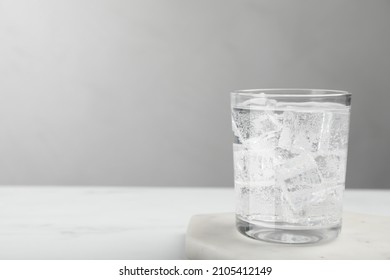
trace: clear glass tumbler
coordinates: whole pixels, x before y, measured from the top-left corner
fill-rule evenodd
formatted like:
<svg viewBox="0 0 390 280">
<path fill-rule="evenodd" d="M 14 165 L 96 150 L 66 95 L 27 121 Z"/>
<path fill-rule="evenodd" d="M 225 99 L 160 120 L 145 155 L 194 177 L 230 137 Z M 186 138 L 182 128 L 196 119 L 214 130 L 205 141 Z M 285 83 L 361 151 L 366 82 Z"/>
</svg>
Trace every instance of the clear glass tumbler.
<svg viewBox="0 0 390 280">
<path fill-rule="evenodd" d="M 344 91 L 308 89 L 257 89 L 255 90 L 241 90 L 231 93 L 232 125 L 234 136 L 233 152 L 234 156 L 234 172 L 236 199 L 236 226 L 241 233 L 255 239 L 278 243 L 303 244 L 328 241 L 337 237 L 341 229 L 342 219 L 342 199 L 345 186 L 351 94 Z"/>
</svg>

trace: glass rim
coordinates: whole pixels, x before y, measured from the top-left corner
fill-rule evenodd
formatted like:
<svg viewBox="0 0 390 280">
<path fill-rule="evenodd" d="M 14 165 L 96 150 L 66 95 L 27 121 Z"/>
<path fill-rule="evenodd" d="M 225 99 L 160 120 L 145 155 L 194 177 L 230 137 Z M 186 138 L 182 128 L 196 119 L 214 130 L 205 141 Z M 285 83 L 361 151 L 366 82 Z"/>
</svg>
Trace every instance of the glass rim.
<svg viewBox="0 0 390 280">
<path fill-rule="evenodd" d="M 275 97 L 273 98 L 282 97 L 301 97 L 312 98 L 335 97 L 345 97 L 353 95 L 350 92 L 342 90 L 319 89 L 299 88 L 270 88 L 266 89 L 254 89 L 236 90 L 231 92 L 232 95 L 246 96 L 251 97 L 255 97 L 261 94 L 266 97 Z"/>
</svg>

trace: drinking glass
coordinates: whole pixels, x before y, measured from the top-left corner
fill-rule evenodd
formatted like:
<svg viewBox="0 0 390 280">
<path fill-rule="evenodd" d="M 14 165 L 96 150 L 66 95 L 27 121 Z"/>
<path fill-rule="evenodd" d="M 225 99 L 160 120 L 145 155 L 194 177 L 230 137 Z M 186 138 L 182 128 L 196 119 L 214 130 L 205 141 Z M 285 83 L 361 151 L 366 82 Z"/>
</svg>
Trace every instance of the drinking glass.
<svg viewBox="0 0 390 280">
<path fill-rule="evenodd" d="M 239 232 L 249 237 L 260 240 L 279 243 L 300 244 L 314 243 L 328 241 L 337 237 L 341 229 L 342 221 L 342 199 L 345 186 L 351 94 L 345 91 L 312 89 L 256 89 L 254 90 L 239 90 L 231 93 L 232 125 L 234 136 L 233 150 L 234 156 L 234 173 L 236 200 L 236 226 Z"/>
</svg>

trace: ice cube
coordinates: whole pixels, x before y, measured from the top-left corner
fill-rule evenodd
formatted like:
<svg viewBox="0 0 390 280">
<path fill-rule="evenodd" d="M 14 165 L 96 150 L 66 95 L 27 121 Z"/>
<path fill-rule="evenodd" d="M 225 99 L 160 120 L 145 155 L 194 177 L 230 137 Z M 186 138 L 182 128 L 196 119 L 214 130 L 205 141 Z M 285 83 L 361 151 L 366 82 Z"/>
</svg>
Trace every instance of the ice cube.
<svg viewBox="0 0 390 280">
<path fill-rule="evenodd" d="M 251 145 L 255 145 L 259 143 L 268 147 L 272 149 L 276 146 L 277 141 L 280 135 L 281 125 L 278 120 L 276 116 L 271 112 L 263 111 L 258 111 L 254 110 L 252 111 L 240 109 L 234 109 L 232 115 L 232 127 L 234 134 L 236 138 L 236 142 L 244 144 L 247 147 Z"/>
<path fill-rule="evenodd" d="M 328 123 L 331 116 L 328 112 L 305 112 L 300 115 L 299 119 L 299 123 L 300 131 L 303 137 L 298 138 L 295 145 L 299 146 L 300 145 L 305 148 L 313 152 L 317 151 L 320 147 L 322 140 L 322 146 L 325 150 L 327 146 L 326 142 L 329 137 Z"/>
<path fill-rule="evenodd" d="M 344 185 L 326 184 L 327 183 L 323 184 L 321 188 L 313 191 L 310 200 L 310 205 L 313 206 L 326 203 L 327 202 L 334 203 L 335 201 L 333 200 L 337 200 L 341 199 L 342 195 L 341 196 L 343 189 L 344 191 Z"/>
<path fill-rule="evenodd" d="M 298 181 L 302 183 L 306 183 L 310 184 L 315 183 L 315 184 L 320 183 L 320 178 L 315 160 L 313 158 L 310 154 L 304 151 L 300 151 L 302 152 L 296 156 L 289 159 L 277 168 L 277 173 L 278 179 L 285 180 L 283 181 L 289 180 Z M 292 151 L 291 154 L 295 154 Z"/>
<path fill-rule="evenodd" d="M 281 192 L 281 196 L 283 204 L 282 208 L 283 210 L 283 215 L 291 221 L 293 217 L 300 217 L 305 216 L 308 206 L 308 202 L 311 197 L 311 186 L 305 185 L 293 185 L 288 182 L 282 182 L 280 185 Z"/>
<path fill-rule="evenodd" d="M 234 148 L 235 181 L 240 182 L 246 182 L 258 184 L 260 183 L 272 181 L 274 179 L 275 173 L 273 160 L 273 156 L 267 154 L 268 150 L 249 149 L 242 145 L 234 144 Z"/>
<path fill-rule="evenodd" d="M 329 146 L 330 142 L 332 118 L 332 112 L 323 112 L 322 115 L 321 129 L 319 133 L 318 150 L 319 151 L 325 153 L 329 151 Z"/>
<path fill-rule="evenodd" d="M 295 153 L 294 153 L 287 149 L 284 149 L 280 147 L 276 147 L 274 151 L 275 157 L 275 165 L 280 165 L 293 158 L 297 156 L 299 154 Z"/>
<path fill-rule="evenodd" d="M 323 139 L 323 148 L 326 148 L 326 142 L 325 142 L 327 134 L 323 126 L 328 127 L 322 122 L 329 120 L 323 116 L 327 113 L 315 111 L 285 111 L 282 120 L 283 125 L 281 131 L 278 146 L 285 149 L 302 148 L 308 151 L 314 152 L 318 150 L 320 139 Z M 323 135 L 322 133 L 322 129 L 324 129 Z"/>
<path fill-rule="evenodd" d="M 339 154 L 332 153 L 334 154 L 320 154 L 316 156 L 315 160 L 317 164 L 319 170 L 324 181 L 328 183 L 336 184 L 345 183 L 346 163 L 346 159 L 343 153 L 337 153 Z"/>
<path fill-rule="evenodd" d="M 250 107 L 252 105 L 257 105 L 262 106 L 266 105 L 267 99 L 266 97 L 261 97 L 257 98 L 254 98 L 247 100 L 239 105 L 242 107 Z"/>
<path fill-rule="evenodd" d="M 272 220 L 275 215 L 280 215 L 281 207 L 280 209 L 281 200 L 281 196 L 280 189 L 276 188 L 273 184 L 264 184 L 242 183 L 236 183 L 236 194 L 238 203 L 236 208 L 238 214 L 249 220 L 255 219 L 257 215 L 262 217 L 262 219 L 268 216 Z"/>
<path fill-rule="evenodd" d="M 321 186 L 321 177 L 315 161 L 311 155 L 302 149 L 299 154 L 296 156 L 287 160 L 277 168 L 275 176 L 276 176 L 276 180 L 282 191 L 282 196 L 287 207 L 285 208 L 287 216 L 301 216 L 305 215 L 305 211 L 308 206 L 306 202 L 310 199 L 313 191 Z M 291 153 L 291 155 L 295 153 Z"/>
<path fill-rule="evenodd" d="M 336 179 L 339 177 L 340 163 L 340 157 L 336 155 L 318 155 L 315 159 L 316 162 L 319 170 L 321 172 L 322 178 L 329 180 Z"/>
<path fill-rule="evenodd" d="M 295 114 L 291 111 L 285 111 L 281 116 L 282 126 L 278 143 L 278 146 L 284 149 L 291 149 L 295 128 Z"/>
<path fill-rule="evenodd" d="M 236 200 L 238 202 L 236 206 L 236 213 L 242 216 L 245 216 L 250 214 L 249 208 L 249 204 L 248 202 L 250 198 L 250 188 L 246 184 L 242 184 L 238 182 L 235 182 L 235 186 Z"/>
<path fill-rule="evenodd" d="M 234 142 L 236 142 L 240 143 L 240 144 L 244 142 L 245 141 L 241 134 L 240 130 L 239 130 L 233 117 L 232 118 L 232 128 L 234 136 L 239 140 Z"/>
<path fill-rule="evenodd" d="M 308 151 L 312 151 L 313 145 L 313 143 L 315 143 L 310 136 L 306 133 L 300 132 L 302 133 L 298 133 L 295 137 L 292 149 L 302 149 Z"/>
<path fill-rule="evenodd" d="M 239 142 L 242 143 L 249 137 L 252 128 L 251 127 L 250 117 L 248 112 L 242 109 L 233 109 L 232 114 L 232 127 L 234 135 L 238 138 Z"/>
<path fill-rule="evenodd" d="M 340 150 L 347 150 L 348 137 L 349 121 L 349 113 L 347 112 L 336 112 L 338 113 L 334 113 L 332 122 L 331 127 L 330 129 L 331 133 L 329 141 L 329 150 L 333 151 Z"/>
<path fill-rule="evenodd" d="M 279 140 L 278 141 L 278 145 L 280 148 L 287 149 L 291 149 L 292 141 L 292 134 L 291 130 L 288 126 L 284 126 L 281 131 Z"/>
<path fill-rule="evenodd" d="M 248 108 L 258 107 L 258 109 L 264 109 L 264 107 L 273 108 L 277 106 L 277 100 L 267 98 L 265 94 L 263 93 L 262 93 L 258 95 L 260 97 L 250 99 L 245 101 L 238 105 L 241 107 L 250 107 Z"/>
<path fill-rule="evenodd" d="M 255 135 L 262 135 L 272 133 L 277 133 L 281 131 L 282 126 L 279 122 L 277 116 L 275 116 L 272 112 L 268 111 L 263 111 L 258 114 L 252 116 L 251 120 L 253 124 L 253 128 Z"/>
</svg>

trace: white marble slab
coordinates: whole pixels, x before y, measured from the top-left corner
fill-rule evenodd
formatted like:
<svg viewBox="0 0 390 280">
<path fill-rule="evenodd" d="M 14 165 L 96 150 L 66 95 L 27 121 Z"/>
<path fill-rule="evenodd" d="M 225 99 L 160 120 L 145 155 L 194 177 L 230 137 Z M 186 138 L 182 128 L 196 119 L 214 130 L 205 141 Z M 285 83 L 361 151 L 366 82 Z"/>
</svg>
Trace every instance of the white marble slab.
<svg viewBox="0 0 390 280">
<path fill-rule="evenodd" d="M 346 212 L 343 216 L 343 228 L 341 233 L 338 238 L 331 242 L 325 244 L 303 245 L 293 245 L 275 244 L 254 240 L 243 235 L 238 232 L 235 227 L 235 218 L 234 213 L 210 214 L 193 216 L 188 227 L 186 239 L 186 256 L 190 259 L 299 259 L 376 259 L 390 259 L 390 217 L 350 213 Z"/>
</svg>

